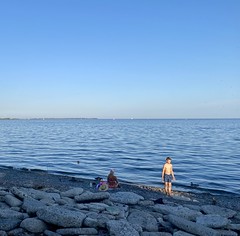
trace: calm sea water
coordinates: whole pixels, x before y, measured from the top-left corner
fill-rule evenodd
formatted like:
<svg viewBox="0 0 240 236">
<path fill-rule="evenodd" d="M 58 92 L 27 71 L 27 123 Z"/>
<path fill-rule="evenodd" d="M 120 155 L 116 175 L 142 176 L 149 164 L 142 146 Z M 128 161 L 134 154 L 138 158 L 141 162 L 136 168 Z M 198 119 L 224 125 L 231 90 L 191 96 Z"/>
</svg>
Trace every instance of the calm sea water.
<svg viewBox="0 0 240 236">
<path fill-rule="evenodd" d="M 99 176 L 106 177 L 110 169 L 114 168 L 118 177 L 122 180 L 156 186 L 162 186 L 161 179 L 161 172 L 166 156 L 171 156 L 174 169 L 177 180 L 174 184 L 174 189 L 181 189 L 199 191 L 230 192 L 240 194 L 240 119 L 214 120 L 108 120 L 57 119 L 50 120 L 0 120 L 0 166 L 11 166 L 17 168 L 41 169 L 54 173 L 60 173 L 79 177 L 92 178 Z M 198 188 L 190 188 L 190 182 L 198 184 Z"/>
</svg>

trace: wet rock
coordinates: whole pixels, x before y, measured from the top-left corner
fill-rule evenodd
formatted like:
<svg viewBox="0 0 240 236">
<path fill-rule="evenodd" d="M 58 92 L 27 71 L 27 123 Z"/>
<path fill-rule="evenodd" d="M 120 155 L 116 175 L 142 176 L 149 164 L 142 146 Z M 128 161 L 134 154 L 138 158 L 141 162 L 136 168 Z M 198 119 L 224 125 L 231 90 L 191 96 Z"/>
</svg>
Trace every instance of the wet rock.
<svg viewBox="0 0 240 236">
<path fill-rule="evenodd" d="M 49 236 L 61 236 L 61 235 L 55 232 L 49 231 L 51 230 L 45 230 L 44 233 L 44 235 Z"/>
<path fill-rule="evenodd" d="M 86 217 L 87 216 L 79 211 L 75 211 L 63 208 L 64 207 L 56 206 L 52 206 L 50 207 L 46 207 L 37 211 L 37 214 L 38 218 L 50 224 L 52 224 L 64 227 L 81 227 L 83 221 Z"/>
<path fill-rule="evenodd" d="M 139 235 L 144 236 L 172 236 L 172 234 L 167 232 L 143 232 Z"/>
<path fill-rule="evenodd" d="M 219 234 L 219 236 L 239 236 L 239 234 L 233 231 L 227 230 L 217 230 L 217 231 Z"/>
<path fill-rule="evenodd" d="M 207 214 L 213 214 L 223 216 L 221 217 L 232 218 L 235 214 L 236 216 L 237 212 L 230 209 L 225 208 L 214 205 L 203 205 L 201 208 L 202 211 Z"/>
<path fill-rule="evenodd" d="M 13 218 L 18 219 L 24 219 L 24 214 L 19 212 L 14 211 L 9 209 L 2 209 L 0 212 L 0 218 L 1 218 L 13 219 L 11 218 L 15 219 Z"/>
<path fill-rule="evenodd" d="M 132 226 L 128 221 L 124 220 L 111 220 L 107 222 L 107 228 L 110 234 L 110 235 L 115 236 L 139 236 L 139 234 Z"/>
<path fill-rule="evenodd" d="M 29 214 L 34 214 L 40 209 L 44 208 L 47 205 L 42 202 L 37 200 L 36 200 L 33 198 L 27 197 L 29 198 L 25 198 L 23 202 L 22 208 Z"/>
<path fill-rule="evenodd" d="M 64 229 L 57 229 L 59 230 L 55 231 L 61 235 L 69 235 L 67 236 L 72 235 L 97 235 L 98 233 L 98 231 L 94 228 L 68 228 Z"/>
<path fill-rule="evenodd" d="M 11 230 L 19 226 L 21 222 L 21 220 L 19 219 L 13 218 L 8 219 L 4 218 L 6 219 L 0 219 L 0 230 L 7 231 Z"/>
<path fill-rule="evenodd" d="M 22 205 L 22 201 L 21 201 L 15 197 L 9 194 L 7 195 L 5 195 L 5 201 L 9 206 L 14 207 L 18 207 Z"/>
<path fill-rule="evenodd" d="M 61 193 L 61 196 L 64 197 L 74 198 L 75 196 L 80 195 L 82 194 L 84 190 L 82 189 L 84 188 L 73 188 L 69 190 Z"/>
<path fill-rule="evenodd" d="M 76 196 L 74 197 L 75 201 L 81 203 L 85 203 L 96 202 L 101 201 L 105 199 L 108 199 L 110 195 L 108 192 L 99 192 L 95 193 L 89 192 L 84 192 L 84 193 L 78 196 Z"/>
<path fill-rule="evenodd" d="M 218 232 L 215 230 L 194 222 L 190 221 L 178 216 L 169 214 L 168 217 L 167 216 L 169 222 L 176 226 L 176 227 L 189 233 L 201 236 L 219 236 Z"/>
<path fill-rule="evenodd" d="M 240 231 L 240 224 L 229 224 L 227 228 L 233 230 Z"/>
<path fill-rule="evenodd" d="M 193 234 L 187 233 L 183 231 L 178 231 L 174 233 L 173 232 L 173 236 L 195 236 Z"/>
<path fill-rule="evenodd" d="M 32 233 L 40 233 L 44 232 L 47 228 L 47 225 L 42 221 L 38 219 L 34 218 L 28 218 L 24 220 L 23 220 L 20 225 L 20 227 L 21 227 Z"/>
<path fill-rule="evenodd" d="M 177 207 L 165 205 L 158 204 L 153 207 L 154 210 L 163 214 L 172 214 L 177 216 L 182 217 L 186 219 L 195 221 L 197 217 L 202 215 L 202 213 L 198 211 L 192 210 L 186 207 L 181 206 L 177 206 Z"/>
<path fill-rule="evenodd" d="M 104 211 L 108 206 L 109 208 L 109 206 L 103 203 L 89 203 L 91 204 L 87 204 L 89 210 L 92 211 L 90 210 Z"/>
<path fill-rule="evenodd" d="M 0 236 L 7 236 L 7 233 L 4 231 L 0 230 Z"/>
<path fill-rule="evenodd" d="M 120 203 L 124 204 L 128 204 L 132 205 L 135 204 L 139 204 L 137 203 L 141 200 L 143 200 L 145 199 L 141 196 L 132 192 L 119 192 L 111 194 L 110 199 L 111 201 Z"/>
<path fill-rule="evenodd" d="M 12 193 L 13 194 L 18 197 L 18 198 L 23 199 L 28 196 L 27 195 L 27 194 L 22 191 L 19 189 L 15 187 L 12 187 L 10 190 Z"/>
<path fill-rule="evenodd" d="M 20 192 L 21 191 L 25 194 L 23 195 L 29 196 L 37 200 L 46 199 L 44 198 L 49 198 L 55 200 L 60 199 L 60 194 L 58 193 L 50 193 L 38 190 L 36 190 L 32 188 L 20 188 Z"/>
<path fill-rule="evenodd" d="M 114 206 L 108 206 L 107 208 L 106 206 L 106 211 L 110 213 L 108 214 L 115 215 L 113 216 L 119 215 L 122 209 L 118 208 L 120 207 Z"/>
<path fill-rule="evenodd" d="M 226 218 L 222 217 L 218 215 L 205 215 L 197 217 L 196 222 L 197 223 L 204 225 L 211 228 L 223 228 L 229 224 L 231 222 Z"/>
<path fill-rule="evenodd" d="M 98 220 L 96 219 L 90 218 L 92 217 L 89 217 L 85 218 L 85 219 L 83 223 L 83 225 L 87 227 L 96 228 L 99 224 L 98 225 Z"/>
<path fill-rule="evenodd" d="M 141 206 L 153 206 L 154 204 L 154 202 L 149 200 L 141 200 L 143 201 L 139 201 L 138 204 Z"/>
<path fill-rule="evenodd" d="M 8 231 L 8 235 L 11 236 L 18 236 L 22 234 L 23 234 L 24 230 L 21 228 L 17 228 L 15 229 L 14 229 L 10 231 Z"/>
<path fill-rule="evenodd" d="M 128 222 L 130 222 L 132 224 L 140 225 L 143 229 L 144 230 L 151 232 L 159 231 L 158 230 L 158 224 L 156 219 L 150 214 L 149 213 L 137 210 L 134 210 L 128 217 Z"/>
</svg>

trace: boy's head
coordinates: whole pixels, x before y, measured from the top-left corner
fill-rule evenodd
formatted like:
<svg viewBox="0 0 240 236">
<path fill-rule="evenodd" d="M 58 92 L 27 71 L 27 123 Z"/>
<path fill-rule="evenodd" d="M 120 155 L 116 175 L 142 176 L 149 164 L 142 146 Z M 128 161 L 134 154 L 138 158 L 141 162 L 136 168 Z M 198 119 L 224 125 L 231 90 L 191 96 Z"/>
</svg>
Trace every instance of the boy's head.
<svg viewBox="0 0 240 236">
<path fill-rule="evenodd" d="M 171 163 L 171 158 L 169 157 L 167 157 L 166 160 L 167 163 Z"/>
</svg>

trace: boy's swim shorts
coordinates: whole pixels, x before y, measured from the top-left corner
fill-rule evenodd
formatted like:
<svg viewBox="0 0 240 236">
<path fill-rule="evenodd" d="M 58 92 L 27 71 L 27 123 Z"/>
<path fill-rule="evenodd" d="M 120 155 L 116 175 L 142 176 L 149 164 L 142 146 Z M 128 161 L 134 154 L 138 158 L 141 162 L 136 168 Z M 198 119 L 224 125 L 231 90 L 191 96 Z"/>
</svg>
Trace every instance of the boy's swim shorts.
<svg viewBox="0 0 240 236">
<path fill-rule="evenodd" d="M 166 174 L 164 174 L 164 182 L 171 182 L 172 180 L 173 179 L 171 173 L 170 175 Z"/>
</svg>

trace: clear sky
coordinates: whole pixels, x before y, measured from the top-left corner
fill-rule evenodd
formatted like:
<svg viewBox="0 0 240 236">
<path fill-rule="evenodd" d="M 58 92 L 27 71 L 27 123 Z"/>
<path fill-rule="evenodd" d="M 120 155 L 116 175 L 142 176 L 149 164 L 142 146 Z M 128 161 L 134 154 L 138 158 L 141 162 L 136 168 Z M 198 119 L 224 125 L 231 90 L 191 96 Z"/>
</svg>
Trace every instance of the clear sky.
<svg viewBox="0 0 240 236">
<path fill-rule="evenodd" d="M 107 0 L 2 0 L 0 4 L 0 117 L 31 118 L 35 117 L 138 118 L 240 118 L 240 0 L 174 0 L 170 1 L 156 0 L 125 0 L 117 1 Z"/>
</svg>

